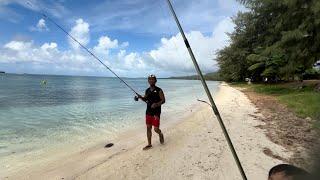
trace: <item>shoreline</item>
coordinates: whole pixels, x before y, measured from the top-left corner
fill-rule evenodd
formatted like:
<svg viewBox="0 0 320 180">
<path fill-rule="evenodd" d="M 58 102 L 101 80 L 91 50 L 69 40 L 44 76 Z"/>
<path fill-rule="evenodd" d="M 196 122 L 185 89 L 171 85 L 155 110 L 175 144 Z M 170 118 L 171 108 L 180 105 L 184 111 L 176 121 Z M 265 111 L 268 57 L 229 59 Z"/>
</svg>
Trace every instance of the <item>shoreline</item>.
<svg viewBox="0 0 320 180">
<path fill-rule="evenodd" d="M 45 165 L 59 159 L 67 158 L 72 155 L 90 148 L 100 143 L 103 148 L 105 143 L 112 142 L 122 132 L 127 132 L 135 129 L 139 126 L 144 134 L 145 120 L 145 106 L 144 102 L 136 103 L 131 99 L 124 97 L 125 101 L 132 100 L 128 103 L 114 103 L 116 107 L 114 112 L 108 100 L 90 102 L 82 104 L 74 103 L 68 103 L 57 106 L 47 106 L 31 108 L 19 107 L 12 114 L 16 117 L 20 117 L 21 121 L 27 125 L 31 124 L 33 125 L 23 130 L 27 133 L 13 134 L 14 130 L 7 131 L 11 133 L 1 145 L 4 144 L 5 148 L 1 149 L 0 178 L 19 172 L 24 172 L 33 167 Z M 177 86 L 171 86 L 173 83 L 165 81 L 169 92 L 168 95 L 169 100 L 163 108 L 162 119 L 161 124 L 163 125 L 169 122 L 176 121 L 187 115 L 192 106 L 199 106 L 198 102 L 196 101 L 196 97 L 202 97 L 202 91 L 195 90 L 201 85 L 199 81 L 192 83 L 190 87 L 186 89 L 183 87 L 186 83 L 184 82 Z M 4 122 L 9 122 L 10 118 L 6 118 L 7 110 L 2 108 L 5 113 L 3 117 Z M 53 122 L 48 128 L 43 128 L 47 119 Z M 218 83 L 209 83 L 213 90 L 218 89 Z M 33 132 L 33 128 L 37 130 L 39 126 L 39 132 Z M 39 114 L 28 112 L 42 112 Z M 36 124 L 41 121 L 45 123 Z M 43 121 L 39 117 L 45 118 Z M 69 121 L 61 120 L 65 118 Z M 26 125 L 19 123 L 23 127 Z M 121 113 L 122 109 L 126 110 Z M 190 93 L 184 95 L 185 92 Z M 185 90 L 180 92 L 180 89 Z M 95 107 L 98 107 L 96 112 Z"/>
<path fill-rule="evenodd" d="M 119 143 L 126 147 L 137 146 L 132 138 L 133 137 L 140 139 L 145 136 L 145 124 L 144 117 L 142 117 L 141 124 L 133 127 L 128 127 L 113 135 L 110 139 L 106 141 L 101 139 L 100 137 L 98 141 L 84 145 L 79 145 L 82 147 L 72 148 L 68 147 L 66 152 L 61 151 L 59 154 L 49 158 L 46 157 L 42 160 L 32 161 L 30 160 L 37 157 L 33 155 L 25 160 L 23 162 L 24 167 L 20 168 L 16 168 L 10 171 L 0 173 L 0 179 L 34 179 L 33 176 L 35 174 L 44 173 L 46 168 L 51 169 L 60 165 L 58 164 L 66 164 L 65 159 L 75 158 L 75 159 L 79 160 L 79 154 L 83 154 L 90 153 L 90 154 L 99 153 L 101 154 L 101 151 L 97 151 L 105 148 L 103 147 L 108 143 L 114 143 L 113 147 L 109 149 L 105 149 L 107 153 L 106 155 L 111 157 L 117 154 L 122 153 L 124 148 L 119 148 Z M 185 112 L 178 112 L 179 118 L 167 120 L 161 124 L 161 129 L 164 128 L 173 127 L 185 118 L 192 115 L 192 113 L 197 111 L 205 105 L 196 101 L 196 102 L 186 107 Z M 31 178 L 24 178 L 19 174 L 30 174 Z M 76 163 L 76 161 L 67 161 L 71 164 Z M 20 155 L 19 154 L 20 158 L 25 158 L 26 155 Z M 46 167 L 42 169 L 39 171 L 39 167 Z M 173 114 L 167 114 L 164 116 L 170 116 Z M 33 163 L 35 164 L 28 165 L 28 163 Z M 56 151 L 52 151 L 51 153 L 56 153 Z M 24 166 L 29 166 L 28 168 Z M 41 177 L 36 175 L 35 175 L 37 177 Z M 49 153 L 46 154 L 49 155 Z"/>
<path fill-rule="evenodd" d="M 212 179 L 240 179 L 241 177 L 237 170 L 235 163 L 228 148 L 218 123 L 209 106 L 200 103 L 197 110 L 190 110 L 181 121 L 170 122 L 161 127 L 165 136 L 165 145 L 160 145 L 157 138 L 153 132 L 153 148 L 147 151 L 141 151 L 146 142 L 145 129 L 139 129 L 119 135 L 116 139 L 114 146 L 108 149 L 103 148 L 105 144 L 101 142 L 95 146 L 56 161 L 40 166 L 34 166 L 27 170 L 11 175 L 6 175 L 4 179 L 108 179 Z M 265 135 L 265 131 L 255 127 L 264 123 L 251 115 L 262 116 L 249 100 L 242 92 L 223 83 L 219 85 L 219 90 L 215 98 L 222 117 L 245 170 L 249 179 L 266 179 L 268 170 L 273 166 L 283 161 L 269 157 L 263 153 L 263 148 L 269 148 L 284 157 L 288 157 L 292 154 L 282 147 L 270 141 Z M 257 162 L 257 159 L 264 159 L 264 162 Z"/>
</svg>

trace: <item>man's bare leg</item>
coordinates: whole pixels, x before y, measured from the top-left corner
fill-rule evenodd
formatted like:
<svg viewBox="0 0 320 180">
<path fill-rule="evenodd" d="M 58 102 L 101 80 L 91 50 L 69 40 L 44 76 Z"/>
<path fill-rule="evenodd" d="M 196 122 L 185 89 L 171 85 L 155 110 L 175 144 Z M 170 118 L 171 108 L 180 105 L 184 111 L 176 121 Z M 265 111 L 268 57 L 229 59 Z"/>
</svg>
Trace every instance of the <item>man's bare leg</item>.
<svg viewBox="0 0 320 180">
<path fill-rule="evenodd" d="M 151 148 L 152 146 L 151 142 L 152 134 L 152 125 L 147 125 L 147 133 L 148 145 L 143 148 L 143 150 L 146 150 Z"/>
<path fill-rule="evenodd" d="M 163 134 L 159 128 L 158 127 L 154 127 L 154 131 L 159 134 L 160 143 L 163 144 L 164 142 L 164 138 Z"/>
</svg>

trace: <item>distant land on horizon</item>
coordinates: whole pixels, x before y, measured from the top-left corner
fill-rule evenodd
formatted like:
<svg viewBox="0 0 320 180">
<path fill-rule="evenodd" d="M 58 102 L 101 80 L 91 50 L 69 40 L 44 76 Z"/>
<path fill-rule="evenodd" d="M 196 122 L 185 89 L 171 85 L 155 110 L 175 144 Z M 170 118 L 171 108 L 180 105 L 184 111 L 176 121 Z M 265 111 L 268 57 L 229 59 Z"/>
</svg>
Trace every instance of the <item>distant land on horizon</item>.
<svg viewBox="0 0 320 180">
<path fill-rule="evenodd" d="M 117 78 L 114 76 L 99 76 L 81 75 L 68 75 L 50 74 L 41 74 L 23 73 L 7 73 L 3 71 L 0 71 L 0 73 L 4 73 L 10 75 L 10 74 L 15 75 L 21 75 L 40 76 L 58 76 L 77 77 L 88 77 L 105 78 Z M 188 76 L 180 76 L 162 77 L 157 78 L 159 79 L 175 79 L 194 80 L 200 80 L 199 76 L 197 75 L 192 75 Z M 218 81 L 222 81 L 222 77 L 221 79 L 218 72 L 213 72 L 211 73 L 204 74 L 205 79 L 207 80 Z M 122 77 L 120 78 L 129 79 L 143 79 L 147 77 L 133 77 L 135 78 L 127 77 Z"/>
<path fill-rule="evenodd" d="M 210 73 L 204 74 L 204 76 L 205 80 L 218 81 L 223 81 L 218 72 L 212 72 Z M 197 75 L 191 75 L 189 76 L 175 76 L 167 78 L 168 79 L 178 79 L 193 80 L 200 80 L 200 77 Z"/>
<path fill-rule="evenodd" d="M 19 75 L 36 76 L 58 76 L 75 77 L 85 77 L 102 78 L 118 78 L 115 76 L 102 76 L 86 75 L 71 75 L 55 74 L 41 74 L 25 73 L 8 73 L 7 71 L 7 73 L 3 71 L 0 71 L 1 74 L 2 72 L 9 75 Z M 144 79 L 148 77 L 122 77 L 120 78 L 127 79 Z M 170 79 L 170 77 L 160 77 L 162 78 L 157 78 L 160 79 Z"/>
<path fill-rule="evenodd" d="M 104 78 L 117 78 L 114 76 L 102 76 L 86 75 L 72 75 L 56 74 L 40 74 L 24 73 L 7 73 L 5 74 L 18 75 L 23 75 L 38 76 L 60 76 L 75 77 L 89 77 Z M 138 79 L 143 78 L 145 77 L 136 77 L 134 78 L 131 79 Z M 126 79 L 130 79 L 130 77 L 120 77 Z M 1 70 L 0 72 L 1 74 Z"/>
</svg>

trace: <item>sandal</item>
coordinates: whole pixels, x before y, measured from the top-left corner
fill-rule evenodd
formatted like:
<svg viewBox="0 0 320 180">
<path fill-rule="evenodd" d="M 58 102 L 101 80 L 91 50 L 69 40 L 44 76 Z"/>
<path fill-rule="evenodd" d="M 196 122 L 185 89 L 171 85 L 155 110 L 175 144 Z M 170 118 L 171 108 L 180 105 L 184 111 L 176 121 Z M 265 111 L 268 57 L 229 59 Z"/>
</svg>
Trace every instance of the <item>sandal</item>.
<svg viewBox="0 0 320 180">
<path fill-rule="evenodd" d="M 152 145 L 148 145 L 144 147 L 143 150 L 147 150 L 152 148 Z"/>
</svg>

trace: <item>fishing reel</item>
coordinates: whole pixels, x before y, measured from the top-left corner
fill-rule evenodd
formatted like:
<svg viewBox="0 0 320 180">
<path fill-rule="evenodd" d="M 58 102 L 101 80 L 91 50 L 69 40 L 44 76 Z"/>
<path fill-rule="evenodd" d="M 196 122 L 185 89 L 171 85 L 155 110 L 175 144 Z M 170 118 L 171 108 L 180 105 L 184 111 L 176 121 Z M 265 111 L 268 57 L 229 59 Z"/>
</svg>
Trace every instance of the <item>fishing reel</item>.
<svg viewBox="0 0 320 180">
<path fill-rule="evenodd" d="M 134 99 L 136 101 L 138 101 L 139 100 L 138 96 L 135 96 Z"/>
</svg>

